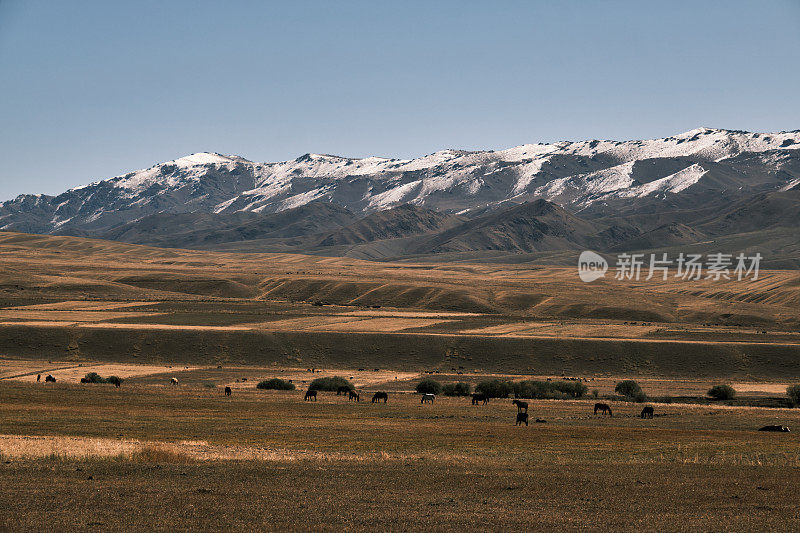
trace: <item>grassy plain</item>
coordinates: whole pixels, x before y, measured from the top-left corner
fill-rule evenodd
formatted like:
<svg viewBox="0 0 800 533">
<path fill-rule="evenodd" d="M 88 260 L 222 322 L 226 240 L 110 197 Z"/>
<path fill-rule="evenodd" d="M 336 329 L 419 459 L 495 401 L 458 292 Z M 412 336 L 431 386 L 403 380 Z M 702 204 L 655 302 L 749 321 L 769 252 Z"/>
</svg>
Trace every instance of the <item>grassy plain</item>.
<svg viewBox="0 0 800 533">
<path fill-rule="evenodd" d="M 634 530 L 713 530 L 795 529 L 800 523 L 793 495 L 800 478 L 800 442 L 795 434 L 757 433 L 759 426 L 773 422 L 796 427 L 800 410 L 655 403 L 657 417 L 649 421 L 637 418 L 641 405 L 613 401 L 614 418 L 594 417 L 591 400 L 531 402 L 531 417 L 548 420 L 525 427 L 513 426 L 515 409 L 508 400 L 496 400 L 485 406 L 473 406 L 464 398 L 437 398 L 435 405 L 420 405 L 418 395 L 401 391 L 414 381 L 370 382 L 365 391 L 391 389 L 389 404 L 353 403 L 325 392 L 316 403 L 302 401 L 301 392 L 262 391 L 242 386 L 230 398 L 222 395 L 221 384 L 257 369 L 223 369 L 211 389 L 208 375 L 174 387 L 149 381 L 159 376 L 131 377 L 119 390 L 107 385 L 39 384 L 4 379 L 0 388 L 0 482 L 2 486 L 0 523 L 11 530 L 38 529 L 45 523 L 58 529 L 83 529 L 87 527 L 154 529 L 238 527 L 245 529 L 365 529 L 408 530 L 584 528 Z"/>
<path fill-rule="evenodd" d="M 800 524 L 794 493 L 800 477 L 799 409 L 748 407 L 744 403 L 779 406 L 786 385 L 800 381 L 800 273 L 766 270 L 756 282 L 671 280 L 633 283 L 608 278 L 586 285 L 571 268 L 500 265 L 384 263 L 283 254 L 232 254 L 160 249 L 84 239 L 0 233 L 0 516 L 0 530 L 155 529 L 333 530 L 575 529 L 616 530 L 797 530 Z M 431 374 L 440 381 L 578 377 L 601 396 L 611 395 L 618 380 L 635 377 L 648 395 L 672 401 L 655 404 L 655 419 L 639 419 L 640 404 L 613 402 L 614 418 L 594 417 L 591 400 L 531 401 L 531 417 L 548 421 L 516 428 L 510 399 L 474 407 L 464 398 L 437 398 L 435 405 L 422 405 L 411 391 L 416 380 Z M 389 391 L 389 404 L 354 403 L 325 392 L 317 403 L 302 402 L 302 391 L 314 376 L 348 376 L 362 392 Z M 696 399 L 717 382 L 732 382 L 743 398 L 734 405 L 703 405 Z M 254 383 L 270 376 L 293 380 L 295 392 L 258 391 Z M 122 388 L 77 383 L 89 371 L 125 378 Z M 792 433 L 756 432 L 764 424 L 790 425 Z M 37 374 L 57 376 L 56 384 L 36 383 Z"/>
</svg>

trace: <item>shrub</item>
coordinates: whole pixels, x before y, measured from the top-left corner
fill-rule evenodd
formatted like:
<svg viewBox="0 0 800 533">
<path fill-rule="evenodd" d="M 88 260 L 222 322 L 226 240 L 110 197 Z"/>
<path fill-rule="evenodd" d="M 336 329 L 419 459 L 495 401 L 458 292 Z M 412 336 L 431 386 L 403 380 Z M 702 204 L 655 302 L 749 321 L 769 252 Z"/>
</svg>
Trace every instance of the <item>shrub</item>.
<svg viewBox="0 0 800 533">
<path fill-rule="evenodd" d="M 636 381 L 630 380 L 625 380 L 616 384 L 615 388 L 615 392 L 625 397 L 626 399 L 638 402 L 646 401 L 647 398 Z"/>
<path fill-rule="evenodd" d="M 711 388 L 707 393 L 708 396 L 715 400 L 730 400 L 736 397 L 736 392 L 734 388 L 729 385 L 725 384 L 723 385 L 716 385 Z"/>
<path fill-rule="evenodd" d="M 353 385 L 345 378 L 338 376 L 331 377 L 325 377 L 314 379 L 311 383 L 308 390 L 329 391 L 335 392 L 341 387 L 347 387 L 351 389 L 354 389 Z"/>
<path fill-rule="evenodd" d="M 95 372 L 90 372 L 85 375 L 85 380 L 90 383 L 104 383 L 106 382 L 100 375 Z"/>
<path fill-rule="evenodd" d="M 582 382 L 574 381 L 546 381 L 526 380 L 512 383 L 513 391 L 516 397 L 524 398 L 543 399 L 556 399 L 579 398 L 586 394 L 588 388 Z"/>
<path fill-rule="evenodd" d="M 592 397 L 596 399 L 599 398 L 599 390 L 597 389 L 593 389 L 592 392 Z"/>
<path fill-rule="evenodd" d="M 260 381 L 256 386 L 257 389 L 272 390 L 295 390 L 295 386 L 294 384 L 279 378 L 272 378 L 272 379 Z"/>
<path fill-rule="evenodd" d="M 480 382 L 475 388 L 476 392 L 480 392 L 486 394 L 487 397 L 494 398 L 507 398 L 513 391 L 513 387 L 511 383 L 495 379 L 493 380 L 488 380 Z"/>
<path fill-rule="evenodd" d="M 440 383 L 430 378 L 426 378 L 419 382 L 416 387 L 416 392 L 423 394 L 441 394 L 442 387 Z"/>
<path fill-rule="evenodd" d="M 449 396 L 470 396 L 472 388 L 469 383 L 461 382 L 451 383 L 446 384 L 442 387 L 442 391 L 444 395 Z"/>
<path fill-rule="evenodd" d="M 111 384 L 118 386 L 123 382 L 123 379 L 113 375 L 105 379 L 105 382 Z"/>
<path fill-rule="evenodd" d="M 800 385 L 794 385 L 787 388 L 787 395 L 792 404 L 796 406 L 800 405 Z"/>
</svg>

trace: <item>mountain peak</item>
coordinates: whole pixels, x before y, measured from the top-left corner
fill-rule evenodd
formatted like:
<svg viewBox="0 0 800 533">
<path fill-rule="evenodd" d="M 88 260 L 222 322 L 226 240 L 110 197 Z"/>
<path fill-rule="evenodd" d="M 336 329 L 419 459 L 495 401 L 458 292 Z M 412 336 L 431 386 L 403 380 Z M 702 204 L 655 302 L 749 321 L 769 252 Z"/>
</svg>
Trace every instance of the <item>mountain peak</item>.
<svg viewBox="0 0 800 533">
<path fill-rule="evenodd" d="M 225 156 L 219 153 L 209 152 L 199 152 L 176 159 L 164 164 L 173 164 L 182 168 L 187 168 L 193 166 L 213 164 L 226 164 L 242 159 L 237 157 Z"/>
</svg>

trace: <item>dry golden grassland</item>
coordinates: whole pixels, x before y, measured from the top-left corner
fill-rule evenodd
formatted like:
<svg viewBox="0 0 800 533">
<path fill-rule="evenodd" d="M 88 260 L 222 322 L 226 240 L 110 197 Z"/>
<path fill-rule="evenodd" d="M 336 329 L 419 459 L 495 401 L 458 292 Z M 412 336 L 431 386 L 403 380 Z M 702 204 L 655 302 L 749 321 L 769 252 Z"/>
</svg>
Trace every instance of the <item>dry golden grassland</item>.
<svg viewBox="0 0 800 533">
<path fill-rule="evenodd" d="M 575 529 L 661 531 L 684 530 L 800 530 L 796 491 L 800 479 L 799 410 L 696 403 L 713 383 L 732 382 L 746 401 L 778 406 L 786 386 L 800 380 L 800 272 L 764 271 L 756 282 L 625 282 L 609 278 L 584 285 L 573 268 L 498 265 L 381 263 L 284 254 L 232 254 L 160 249 L 76 238 L 0 233 L 0 522 L 0 530 L 83 530 L 89 528 L 140 530 L 469 530 Z M 601 397 L 611 395 L 616 381 L 635 376 L 650 397 L 664 397 L 651 421 L 637 417 L 642 405 L 612 401 L 613 419 L 592 415 L 593 400 L 530 401 L 531 426 L 514 427 L 515 409 L 507 399 L 473 407 L 467 399 L 438 397 L 433 405 L 421 405 L 413 384 L 429 374 L 442 381 L 579 377 Z M 349 377 L 367 400 L 357 403 L 323 392 L 317 402 L 302 402 L 303 391 L 313 378 L 332 375 Z M 294 381 L 297 392 L 257 391 L 256 381 L 273 376 Z M 87 372 L 123 377 L 122 387 L 77 383 Z M 793 433 L 756 432 L 764 424 L 785 424 Z M 370 404 L 371 391 L 388 390 L 388 404 Z M 56 384 L 36 383 L 36 374 L 57 376 Z"/>
<path fill-rule="evenodd" d="M 373 374 L 360 383 L 364 396 L 377 389 L 390 390 L 388 404 L 356 403 L 324 391 L 316 403 L 302 401 L 302 391 L 281 392 L 255 390 L 256 377 L 302 377 L 302 369 L 246 368 L 187 370 L 178 386 L 166 385 L 168 374 L 131 377 L 118 390 L 109 385 L 41 384 L 0 380 L 0 510 L 0 524 L 12 530 L 36 530 L 46 523 L 58 530 L 99 526 L 112 529 L 332 529 L 409 530 L 582 528 L 632 530 L 739 530 L 796 529 L 800 524 L 794 493 L 800 478 L 800 441 L 795 433 L 763 433 L 755 430 L 768 423 L 800 427 L 800 410 L 656 403 L 654 420 L 639 419 L 640 404 L 613 401 L 614 418 L 592 415 L 593 400 L 530 401 L 530 416 L 547 422 L 514 427 L 515 408 L 509 400 L 492 400 L 487 406 L 472 406 L 467 398 L 438 397 L 433 405 L 420 405 L 419 395 L 405 392 L 418 378 L 381 381 L 392 373 Z M 222 394 L 222 385 L 250 375 L 228 398 Z"/>
</svg>

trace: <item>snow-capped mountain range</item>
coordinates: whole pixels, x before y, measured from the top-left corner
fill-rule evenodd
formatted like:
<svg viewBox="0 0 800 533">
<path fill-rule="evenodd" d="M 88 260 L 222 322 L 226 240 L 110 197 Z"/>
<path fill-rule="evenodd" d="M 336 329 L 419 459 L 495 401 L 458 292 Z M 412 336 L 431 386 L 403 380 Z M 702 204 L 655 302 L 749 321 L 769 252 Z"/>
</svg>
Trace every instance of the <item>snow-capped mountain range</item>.
<svg viewBox="0 0 800 533">
<path fill-rule="evenodd" d="M 617 141 L 601 140 L 524 145 L 500 151 L 472 151 L 446 150 L 409 160 L 374 157 L 359 159 L 309 153 L 294 160 L 275 163 L 256 163 L 241 157 L 202 152 L 72 189 L 56 196 L 26 194 L 0 204 L 0 229 L 36 233 L 69 232 L 70 228 L 95 231 L 113 227 L 159 213 L 275 213 L 317 201 L 331 202 L 362 216 L 406 203 L 440 212 L 464 216 L 543 198 L 574 212 L 600 212 L 656 203 L 687 205 L 703 203 L 709 195 L 731 195 L 731 201 L 741 199 L 743 192 L 755 193 L 790 189 L 800 182 L 800 132 L 762 133 L 700 128 L 676 136 L 652 140 Z"/>
</svg>

